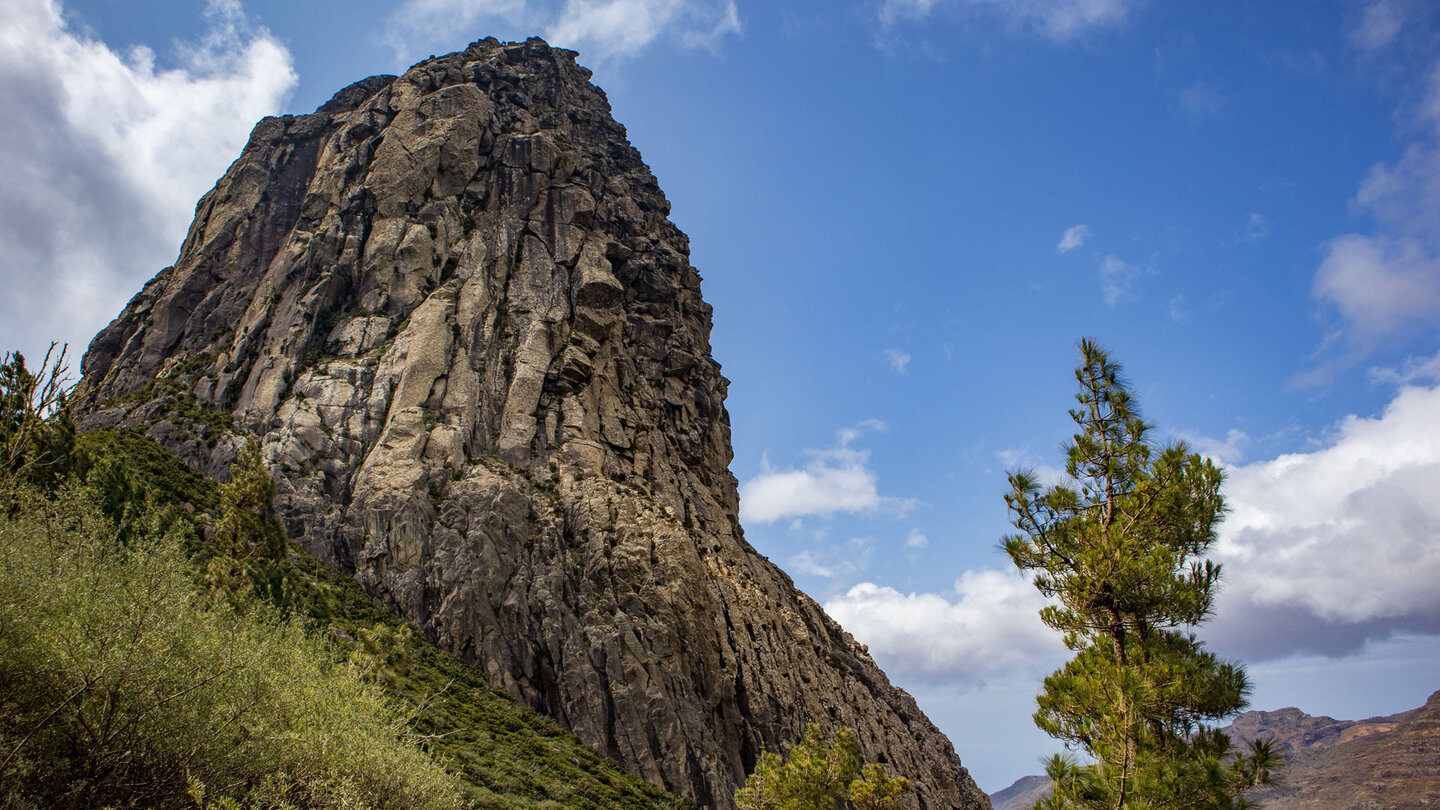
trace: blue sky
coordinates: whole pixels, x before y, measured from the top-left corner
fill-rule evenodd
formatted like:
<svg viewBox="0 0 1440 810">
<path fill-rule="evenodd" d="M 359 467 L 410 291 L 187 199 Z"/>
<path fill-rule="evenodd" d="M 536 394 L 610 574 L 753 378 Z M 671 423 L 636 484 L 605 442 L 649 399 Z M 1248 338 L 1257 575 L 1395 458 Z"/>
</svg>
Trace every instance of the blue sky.
<svg viewBox="0 0 1440 810">
<path fill-rule="evenodd" d="M 1029 725 L 1032 695 L 1064 653 L 1035 617 L 1039 598 L 994 549 L 1006 530 L 1005 470 L 1059 467 L 1058 445 L 1068 437 L 1075 344 L 1083 334 L 1101 339 L 1128 368 L 1145 411 L 1166 439 L 1185 438 L 1226 465 L 1232 514 L 1215 553 L 1228 573 L 1216 620 L 1201 631 L 1219 653 L 1245 659 L 1256 684 L 1253 705 L 1356 718 L 1413 708 L 1440 680 L 1440 298 L 1440 13 L 1423 0 L 1165 3 L 1139 0 L 383 0 L 211 0 L 5 0 L 0 18 L 0 243 L 8 295 L 0 303 L 0 343 L 34 354 L 53 338 L 81 347 L 155 271 L 173 261 L 196 200 L 234 159 L 259 115 L 309 112 L 346 84 L 491 35 L 515 40 L 535 33 L 580 52 L 671 200 L 715 311 L 714 352 L 726 372 L 746 536 L 855 633 L 950 737 L 984 789 L 999 790 L 1056 747 Z"/>
</svg>

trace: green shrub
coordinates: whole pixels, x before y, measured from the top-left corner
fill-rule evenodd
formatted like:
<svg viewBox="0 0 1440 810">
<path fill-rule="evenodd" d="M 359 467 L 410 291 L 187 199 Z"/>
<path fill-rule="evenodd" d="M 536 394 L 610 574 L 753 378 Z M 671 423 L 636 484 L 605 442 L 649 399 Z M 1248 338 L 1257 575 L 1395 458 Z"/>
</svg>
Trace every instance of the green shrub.
<svg viewBox="0 0 1440 810">
<path fill-rule="evenodd" d="M 16 496 L 20 508 L 0 520 L 0 805 L 16 807 L 183 806 L 207 805 L 413 808 L 458 806 L 459 785 L 412 743 L 403 717 L 378 685 L 364 680 L 319 640 L 259 605 L 242 615 L 200 593 L 173 537 L 144 536 L 127 546 L 117 545 L 114 527 L 85 492 L 65 488 L 49 499 L 26 491 Z"/>
</svg>

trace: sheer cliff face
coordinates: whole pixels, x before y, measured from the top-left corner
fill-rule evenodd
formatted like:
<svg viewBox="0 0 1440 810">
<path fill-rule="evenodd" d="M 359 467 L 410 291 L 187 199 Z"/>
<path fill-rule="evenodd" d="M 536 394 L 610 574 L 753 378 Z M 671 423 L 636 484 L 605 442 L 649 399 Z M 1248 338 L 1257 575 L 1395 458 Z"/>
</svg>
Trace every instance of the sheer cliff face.
<svg viewBox="0 0 1440 810">
<path fill-rule="evenodd" d="M 854 641 L 741 538 L 724 399 L 727 384 L 709 353 L 710 316 L 684 237 L 667 219 L 668 202 L 574 55 L 535 40 L 510 46 L 487 40 L 394 77 L 374 77 L 347 88 L 312 115 L 263 120 L 242 155 L 202 201 L 177 263 L 157 276 L 92 344 L 83 365 L 85 425 L 141 424 L 202 468 L 222 472 L 240 432 L 257 436 L 278 481 L 277 506 L 294 538 L 362 583 L 520 699 L 540 709 L 644 777 L 704 806 L 724 807 L 762 749 L 790 745 L 810 721 L 853 728 L 865 756 L 913 780 L 915 806 L 988 807 L 945 739 Z M 226 433 L 209 410 L 231 414 L 234 433 Z"/>
</svg>

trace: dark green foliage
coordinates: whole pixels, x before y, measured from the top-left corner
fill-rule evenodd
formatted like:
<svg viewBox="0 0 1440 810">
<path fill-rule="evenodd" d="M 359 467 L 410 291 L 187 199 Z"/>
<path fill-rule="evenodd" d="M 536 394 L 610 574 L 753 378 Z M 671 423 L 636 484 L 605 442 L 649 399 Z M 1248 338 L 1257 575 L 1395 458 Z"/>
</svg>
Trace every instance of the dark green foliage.
<svg viewBox="0 0 1440 810">
<path fill-rule="evenodd" d="M 1056 756 L 1047 769 L 1056 789 L 1040 808 L 1224 808 L 1244 806 L 1244 790 L 1267 780 L 1275 757 L 1258 749 L 1245 756 L 1231 756 L 1229 739 L 1212 725 L 1245 708 L 1248 686 L 1242 666 L 1215 658 L 1188 630 L 1209 616 L 1221 569 L 1204 558 L 1224 512 L 1219 469 L 1181 444 L 1157 449 L 1147 439 L 1152 427 L 1142 420 L 1118 365 L 1094 341 L 1081 341 L 1082 362 L 1076 373 L 1079 407 L 1069 413 L 1081 429 L 1066 448 L 1066 471 L 1076 486 L 1041 487 L 1030 472 L 1012 472 L 1006 500 L 1019 533 L 1005 538 L 1003 547 L 1020 570 L 1033 572 L 1036 588 L 1057 602 L 1040 612 L 1044 623 L 1060 631 L 1076 657 L 1045 680 L 1034 721 L 1046 732 L 1089 754 L 1093 766 Z"/>
<path fill-rule="evenodd" d="M 754 771 L 734 796 L 737 810 L 889 810 L 898 806 L 897 798 L 909 789 L 909 781 L 902 777 L 889 778 L 881 765 L 869 764 L 862 768 L 858 748 L 849 729 L 842 728 L 828 741 L 817 724 L 809 724 L 800 742 L 793 747 L 783 759 L 772 752 L 763 752 Z"/>
</svg>

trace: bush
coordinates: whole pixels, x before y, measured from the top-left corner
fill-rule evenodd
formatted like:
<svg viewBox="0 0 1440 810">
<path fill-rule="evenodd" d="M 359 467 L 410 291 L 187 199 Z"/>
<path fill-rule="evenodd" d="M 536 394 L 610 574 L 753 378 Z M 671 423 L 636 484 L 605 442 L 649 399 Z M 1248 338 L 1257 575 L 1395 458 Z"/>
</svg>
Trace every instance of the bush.
<svg viewBox="0 0 1440 810">
<path fill-rule="evenodd" d="M 0 805 L 15 807 L 181 806 L 314 807 L 356 806 L 407 808 L 446 807 L 460 804 L 456 782 L 409 741 L 404 719 L 377 685 L 363 681 L 322 643 L 258 603 L 244 616 L 198 592 L 174 536 L 144 535 L 125 546 L 116 543 L 116 529 L 84 491 L 63 488 L 52 499 L 21 490 L 9 517 L 0 517 Z"/>
</svg>

